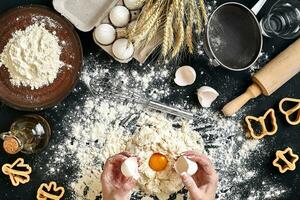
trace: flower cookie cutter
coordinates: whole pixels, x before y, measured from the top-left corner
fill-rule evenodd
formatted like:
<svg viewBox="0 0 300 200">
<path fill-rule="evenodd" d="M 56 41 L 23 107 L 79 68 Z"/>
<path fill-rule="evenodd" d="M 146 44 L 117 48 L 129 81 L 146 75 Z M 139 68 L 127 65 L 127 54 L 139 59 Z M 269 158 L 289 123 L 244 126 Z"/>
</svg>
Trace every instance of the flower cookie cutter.
<svg viewBox="0 0 300 200">
<path fill-rule="evenodd" d="M 279 149 L 276 153 L 276 158 L 273 162 L 273 166 L 279 168 L 280 173 L 284 173 L 288 170 L 292 171 L 296 169 L 296 162 L 297 162 L 299 158 L 298 155 L 294 154 L 291 148 L 289 147 L 286 148 L 286 149 L 282 151 L 280 150 Z M 289 161 L 286 157 L 285 154 L 287 154 L 287 152 L 290 156 L 291 158 Z M 282 165 L 277 162 L 280 160 L 282 160 L 285 164 L 286 165 Z"/>
<path fill-rule="evenodd" d="M 62 187 L 58 187 L 56 182 L 53 182 L 53 181 L 48 184 L 45 183 L 41 184 L 37 192 L 37 200 L 60 200 L 63 196 L 65 192 L 65 189 Z"/>
<path fill-rule="evenodd" d="M 23 158 L 19 158 L 12 164 L 4 164 L 2 167 L 2 172 L 6 175 L 8 175 L 10 179 L 13 186 L 17 186 L 21 183 L 22 184 L 24 184 L 30 181 L 30 175 L 32 171 L 31 167 L 27 164 L 24 164 L 24 160 Z M 23 169 L 25 170 L 20 170 L 20 168 Z"/>
<path fill-rule="evenodd" d="M 279 104 L 279 109 L 282 114 L 284 114 L 286 119 L 288 123 L 292 125 L 296 125 L 300 124 L 300 99 L 290 98 L 285 98 L 281 100 Z M 296 105 L 288 110 L 284 110 L 283 105 L 286 102 L 298 103 Z M 296 112 L 297 112 L 297 115 L 295 120 L 293 120 L 289 117 Z"/>
<path fill-rule="evenodd" d="M 259 118 L 252 116 L 246 116 L 245 120 L 247 125 L 248 131 L 249 129 L 249 134 L 255 139 L 260 139 L 268 135 L 270 136 L 275 134 L 277 132 L 278 128 L 274 109 L 270 108 L 263 116 L 257 117 Z M 251 121 L 255 121 L 259 123 L 260 124 L 262 128 L 261 133 L 256 133 L 253 127 L 253 125 Z M 270 114 L 271 122 L 273 127 L 272 130 L 268 130 L 266 123 L 266 119 Z"/>
</svg>

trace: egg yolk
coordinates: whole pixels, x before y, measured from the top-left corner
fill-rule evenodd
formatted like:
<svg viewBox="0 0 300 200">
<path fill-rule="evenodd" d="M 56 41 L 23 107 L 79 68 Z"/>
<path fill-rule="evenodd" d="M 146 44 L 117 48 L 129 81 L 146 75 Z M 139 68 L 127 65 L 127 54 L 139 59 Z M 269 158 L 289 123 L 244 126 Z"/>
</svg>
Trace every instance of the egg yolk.
<svg viewBox="0 0 300 200">
<path fill-rule="evenodd" d="M 162 154 L 158 153 L 154 153 L 154 155 L 153 153 L 149 160 L 149 165 L 151 169 L 158 172 L 163 170 L 167 167 L 168 161 L 166 156 Z"/>
</svg>

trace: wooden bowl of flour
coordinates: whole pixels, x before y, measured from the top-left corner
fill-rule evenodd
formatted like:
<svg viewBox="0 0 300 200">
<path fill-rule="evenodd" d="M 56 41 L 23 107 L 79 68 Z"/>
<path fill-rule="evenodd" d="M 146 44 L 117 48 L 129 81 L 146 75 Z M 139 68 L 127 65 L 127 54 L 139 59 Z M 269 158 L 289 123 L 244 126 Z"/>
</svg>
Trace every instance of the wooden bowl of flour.
<svg viewBox="0 0 300 200">
<path fill-rule="evenodd" d="M 56 105 L 66 97 L 73 89 L 79 77 L 83 60 L 82 48 L 80 40 L 73 26 L 66 19 L 49 8 L 36 5 L 26 6 L 18 7 L 8 11 L 0 16 L 0 23 L 2 26 L 0 30 L 0 53 L 2 52 L 5 46 L 12 37 L 13 33 L 18 30 L 24 30 L 29 26 L 39 21 L 43 20 L 46 29 L 51 32 L 55 31 L 58 38 L 63 44 L 60 56 L 60 60 L 67 65 L 61 68 L 54 82 L 47 86 L 42 87 L 38 89 L 32 89 L 29 87 L 20 86 L 18 87 L 11 84 L 10 75 L 6 67 L 2 66 L 0 68 L 0 99 L 6 104 L 16 109 L 28 111 L 41 110 Z"/>
</svg>

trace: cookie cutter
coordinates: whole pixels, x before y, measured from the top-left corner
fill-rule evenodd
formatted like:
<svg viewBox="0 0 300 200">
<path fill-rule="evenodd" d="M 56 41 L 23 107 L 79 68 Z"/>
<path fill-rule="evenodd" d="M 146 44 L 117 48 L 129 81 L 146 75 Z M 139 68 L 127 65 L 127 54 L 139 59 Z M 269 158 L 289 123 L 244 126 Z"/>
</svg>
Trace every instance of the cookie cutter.
<svg viewBox="0 0 300 200">
<path fill-rule="evenodd" d="M 280 150 L 279 149 L 276 153 L 276 158 L 273 162 L 273 166 L 277 167 L 279 169 L 280 173 L 284 173 L 288 170 L 293 171 L 296 169 L 296 162 L 297 162 L 299 158 L 298 155 L 294 154 L 291 148 L 289 147 L 286 148 L 286 149 L 282 151 Z M 281 159 L 287 165 L 281 165 L 277 162 Z M 289 161 L 286 157 L 285 154 L 287 154 L 288 152 L 291 158 Z"/>
<path fill-rule="evenodd" d="M 278 128 L 274 109 L 270 108 L 264 115 L 257 118 L 258 117 L 250 116 L 246 116 L 245 120 L 247 125 L 247 127 L 252 138 L 256 139 L 260 139 L 268 135 L 270 136 L 275 134 L 277 132 Z M 259 122 L 259 123 L 262 128 L 262 129 L 261 133 L 256 133 L 252 125 L 251 121 L 254 121 Z M 270 115 L 273 128 L 272 130 L 268 130 L 265 120 Z"/>
<path fill-rule="evenodd" d="M 30 175 L 32 171 L 31 167 L 27 164 L 24 164 L 24 160 L 23 158 L 19 158 L 12 164 L 4 164 L 2 167 L 2 172 L 6 175 L 8 175 L 10 179 L 13 186 L 17 186 L 21 183 L 22 184 L 24 184 L 30 181 Z M 23 171 L 15 169 L 13 169 L 17 167 L 18 168 L 24 168 L 25 170 Z"/>
<path fill-rule="evenodd" d="M 56 200 L 60 200 L 63 196 L 65 192 L 65 189 L 63 187 L 59 187 L 58 188 L 57 183 L 52 181 L 48 184 L 45 183 L 41 184 L 37 192 L 37 200 L 49 200 L 47 199 Z M 57 194 L 53 194 L 54 191 Z"/>
<path fill-rule="evenodd" d="M 281 100 L 279 104 L 279 109 L 282 114 L 284 114 L 286 119 L 288 123 L 292 125 L 296 125 L 300 124 L 300 99 L 292 98 L 285 98 Z M 297 103 L 296 105 L 288 110 L 284 110 L 283 105 L 286 102 L 292 102 Z M 291 120 L 290 116 L 296 112 L 298 112 L 295 120 Z"/>
</svg>

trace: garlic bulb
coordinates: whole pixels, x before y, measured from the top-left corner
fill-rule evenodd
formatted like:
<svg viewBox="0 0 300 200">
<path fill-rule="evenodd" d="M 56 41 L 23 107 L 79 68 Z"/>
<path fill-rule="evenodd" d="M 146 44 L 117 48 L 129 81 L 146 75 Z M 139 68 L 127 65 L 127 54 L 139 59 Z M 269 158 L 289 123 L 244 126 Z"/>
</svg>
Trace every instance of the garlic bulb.
<svg viewBox="0 0 300 200">
<path fill-rule="evenodd" d="M 109 15 L 110 20 L 114 26 L 119 27 L 123 27 L 127 26 L 130 20 L 130 13 L 128 9 L 126 7 L 122 6 L 115 6 L 111 11 Z"/>
<path fill-rule="evenodd" d="M 203 86 L 198 89 L 197 94 L 198 99 L 202 107 L 207 108 L 211 106 L 211 105 L 216 99 L 219 95 L 219 93 L 214 89 L 208 86 Z"/>
<path fill-rule="evenodd" d="M 125 60 L 131 58 L 133 56 L 134 50 L 133 44 L 126 39 L 122 38 L 124 39 L 119 39 L 114 42 L 112 47 L 112 51 L 115 56 L 119 59 L 121 60 Z"/>
<path fill-rule="evenodd" d="M 101 24 L 95 29 L 94 34 L 95 38 L 99 43 L 103 45 L 107 45 L 111 44 L 115 41 L 116 37 L 116 31 L 114 27 L 112 25 L 108 24 Z"/>
<path fill-rule="evenodd" d="M 131 157 L 127 159 L 122 163 L 121 167 L 121 171 L 124 176 L 133 178 L 137 180 L 138 178 L 139 180 L 140 175 L 138 171 L 138 162 L 136 157 Z"/>
</svg>

